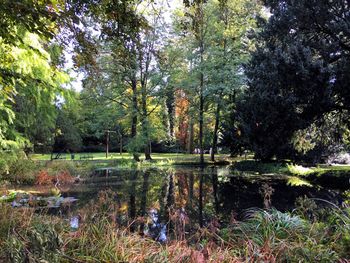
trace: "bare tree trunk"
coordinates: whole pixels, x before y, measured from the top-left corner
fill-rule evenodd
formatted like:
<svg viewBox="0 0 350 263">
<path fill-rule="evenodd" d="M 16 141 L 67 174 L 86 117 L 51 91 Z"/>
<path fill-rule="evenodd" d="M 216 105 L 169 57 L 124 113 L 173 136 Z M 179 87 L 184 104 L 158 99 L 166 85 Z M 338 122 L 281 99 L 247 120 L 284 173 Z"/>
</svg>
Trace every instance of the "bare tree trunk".
<svg viewBox="0 0 350 263">
<path fill-rule="evenodd" d="M 174 128 L 175 126 L 175 119 L 174 121 L 175 115 L 175 106 L 174 108 L 175 100 L 174 91 L 172 88 L 168 88 L 170 89 L 167 92 L 166 99 L 165 103 L 167 108 L 167 112 L 169 128 L 169 134 L 170 140 L 174 140 L 175 136 Z"/>
</svg>

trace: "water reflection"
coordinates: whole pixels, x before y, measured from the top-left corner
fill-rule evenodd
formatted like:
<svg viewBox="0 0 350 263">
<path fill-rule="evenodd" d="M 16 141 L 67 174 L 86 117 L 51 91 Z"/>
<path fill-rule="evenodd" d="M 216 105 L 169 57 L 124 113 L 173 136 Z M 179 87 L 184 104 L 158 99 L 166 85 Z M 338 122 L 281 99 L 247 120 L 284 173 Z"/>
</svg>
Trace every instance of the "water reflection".
<svg viewBox="0 0 350 263">
<path fill-rule="evenodd" d="M 304 196 L 322 198 L 334 202 L 339 201 L 339 192 L 325 189 L 321 187 L 312 187 L 308 184 L 290 184 L 291 178 L 287 176 L 268 175 L 264 176 L 252 174 L 235 173 L 227 167 L 180 167 L 164 169 L 126 170 L 110 170 L 108 177 L 98 173 L 89 180 L 83 183 L 76 194 L 80 196 L 80 204 L 86 203 L 85 198 L 93 198 L 98 191 L 109 188 L 116 192 L 120 201 L 128 206 L 128 215 L 130 220 L 147 217 L 151 209 L 155 209 L 160 222 L 168 222 L 170 216 L 178 211 L 182 211 L 200 226 L 204 225 L 214 218 L 219 218 L 224 222 L 232 212 L 239 215 L 243 210 L 253 207 L 264 208 L 275 207 L 281 211 L 292 210 L 296 199 Z M 144 232 L 145 225 L 143 222 L 139 227 L 140 232 Z M 168 228 L 174 228 L 170 224 Z"/>
<path fill-rule="evenodd" d="M 189 219 L 193 225 L 203 226 L 214 220 L 218 220 L 223 223 L 228 222 L 232 214 L 240 216 L 245 209 L 254 207 L 263 208 L 274 207 L 281 211 L 293 210 L 296 198 L 305 196 L 324 199 L 336 203 L 341 202 L 341 191 L 327 189 L 323 187 L 315 186 L 305 183 L 291 184 L 292 178 L 287 176 L 267 175 L 257 175 L 253 173 L 239 173 L 232 170 L 228 167 L 181 167 L 158 169 L 153 168 L 140 170 L 114 169 L 107 169 L 98 171 L 88 179 L 69 189 L 62 189 L 63 198 L 68 196 L 78 198 L 76 208 L 84 206 L 92 199 L 96 199 L 98 191 L 110 189 L 115 192 L 117 205 L 120 209 L 120 216 L 118 222 L 127 224 L 133 230 L 147 235 L 151 232 L 159 238 L 165 238 L 163 234 L 165 230 L 170 231 L 176 230 L 180 238 L 186 230 L 186 223 Z"/>
</svg>

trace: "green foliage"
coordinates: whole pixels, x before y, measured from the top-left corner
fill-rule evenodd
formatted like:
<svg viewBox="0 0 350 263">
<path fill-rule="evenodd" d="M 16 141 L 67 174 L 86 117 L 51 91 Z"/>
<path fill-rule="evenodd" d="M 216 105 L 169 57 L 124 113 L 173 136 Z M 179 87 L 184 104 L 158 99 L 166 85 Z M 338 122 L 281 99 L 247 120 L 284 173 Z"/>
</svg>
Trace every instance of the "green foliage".
<svg viewBox="0 0 350 263">
<path fill-rule="evenodd" d="M 0 173 L 1 175 L 8 174 L 11 166 L 17 160 L 18 156 L 16 152 L 10 151 L 11 152 L 4 151 L 0 151 Z"/>
<path fill-rule="evenodd" d="M 283 174 L 283 173 L 287 174 L 288 172 L 287 164 L 286 163 L 274 162 L 267 163 L 255 161 L 253 160 L 247 160 L 243 161 L 235 162 L 234 167 L 234 169 L 236 169 L 240 171 L 252 171 L 257 172 L 261 174 L 266 173 Z"/>
<path fill-rule="evenodd" d="M 82 147 L 82 143 L 81 132 L 79 128 L 78 124 L 81 118 L 79 113 L 80 105 L 76 105 L 77 101 L 66 103 L 58 109 L 58 115 L 56 120 L 55 135 L 53 147 L 53 152 L 76 152 L 80 151 Z"/>
<path fill-rule="evenodd" d="M 50 260 L 50 262 L 60 262 L 60 256 L 58 252 L 61 246 L 61 240 L 52 226 L 46 224 L 42 224 L 39 228 L 39 225 L 29 230 L 27 234 L 29 239 L 24 241 L 27 243 L 22 242 L 14 237 L 10 237 L 5 244 L 7 250 L 9 254 L 9 259 L 14 262 L 21 262 L 29 259 L 34 260 Z M 29 250 L 29 255 L 27 254 Z"/>
<path fill-rule="evenodd" d="M 290 173 L 296 175 L 302 176 L 306 176 L 311 174 L 315 172 L 315 170 L 310 168 L 304 167 L 300 165 L 287 164 L 287 167 Z"/>
<path fill-rule="evenodd" d="M 24 153 L 20 151 L 19 152 L 13 151 L 9 151 L 5 152 L 0 152 L 0 181 L 10 182 L 17 184 L 33 184 L 35 180 L 35 176 L 38 168 L 38 164 L 33 161 L 26 158 Z"/>
<path fill-rule="evenodd" d="M 0 149 L 28 148 L 38 143 L 47 144 L 51 137 L 50 133 L 54 125 L 55 113 L 54 103 L 58 96 L 64 96 L 62 85 L 67 84 L 69 77 L 59 66 L 58 61 L 62 51 L 49 44 L 51 40 L 58 32 L 58 19 L 61 8 L 62 1 L 34 1 L 30 0 L 20 1 L 13 1 L 5 0 L 0 3 L 1 16 L 0 37 L 0 120 Z M 52 54 L 55 59 L 50 59 Z"/>
<path fill-rule="evenodd" d="M 296 216 L 292 216 L 286 213 L 283 213 L 273 209 L 274 210 L 268 211 L 260 211 L 254 212 L 250 215 L 248 220 L 238 226 L 238 231 L 242 231 L 245 235 L 252 236 L 254 242 L 261 246 L 262 246 L 266 243 L 271 243 L 280 240 L 290 238 L 294 235 L 303 235 L 306 231 L 306 226 L 304 221 L 300 217 Z"/>
<path fill-rule="evenodd" d="M 272 0 L 264 2 L 271 10 L 272 15 L 268 21 L 261 21 L 262 30 L 258 33 L 256 49 L 252 54 L 252 58 L 246 67 L 249 87 L 239 108 L 244 125 L 244 131 L 252 149 L 256 153 L 257 158 L 270 159 L 275 156 L 279 158 L 289 157 L 293 158 L 314 148 L 316 140 L 311 138 L 320 137 L 323 145 L 327 145 L 327 140 L 339 141 L 339 134 L 342 129 L 337 129 L 332 125 L 320 126 L 324 119 L 331 115 L 331 123 L 348 110 L 347 105 L 342 102 L 347 100 L 349 95 L 347 89 L 339 88 L 349 85 L 349 76 L 343 74 L 350 67 L 349 58 L 350 47 L 348 42 L 349 30 L 345 25 L 350 21 L 346 6 L 343 1 L 323 1 L 276 1 Z M 343 126 L 347 121 L 343 120 L 338 127 Z M 300 131 L 308 129 L 302 136 Z"/>
<path fill-rule="evenodd" d="M 58 95 L 64 95 L 61 85 L 67 83 L 69 77 L 61 70 L 54 67 L 51 63 L 49 54 L 43 47 L 42 40 L 37 35 L 26 32 L 23 36 L 22 42 L 26 45 L 9 45 L 0 40 L 0 53 L 2 57 L 0 64 L 1 70 L 10 70 L 12 75 L 11 81 L 7 81 L 4 77 L 0 78 L 1 92 L 0 111 L 3 117 L 0 126 L 0 145 L 2 149 L 11 148 L 15 146 L 20 147 L 30 144 L 29 140 L 33 141 L 44 132 L 44 136 L 48 136 L 45 127 L 52 127 L 54 124 L 55 111 L 54 102 Z M 43 132 L 36 128 L 41 120 Z"/>
</svg>

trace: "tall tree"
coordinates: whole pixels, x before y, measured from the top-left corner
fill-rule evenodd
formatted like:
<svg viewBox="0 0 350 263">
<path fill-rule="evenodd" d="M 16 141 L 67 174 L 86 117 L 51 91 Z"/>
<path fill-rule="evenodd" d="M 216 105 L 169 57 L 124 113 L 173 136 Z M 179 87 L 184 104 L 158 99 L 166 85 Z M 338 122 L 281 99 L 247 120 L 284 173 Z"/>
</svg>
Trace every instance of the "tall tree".
<svg viewBox="0 0 350 263">
<path fill-rule="evenodd" d="M 221 122 L 220 117 L 223 105 L 228 106 L 229 103 L 234 103 L 230 98 L 234 97 L 244 84 L 244 76 L 242 67 L 249 57 L 249 50 L 252 44 L 248 37 L 250 31 L 255 28 L 256 21 L 255 17 L 260 12 L 261 8 L 256 1 L 234 0 L 224 0 L 211 3 L 211 20 L 209 28 L 208 57 L 205 67 L 208 75 L 208 96 L 213 105 L 214 111 L 214 127 L 211 146 L 212 147 L 211 160 L 215 160 L 215 154 L 217 150 L 218 134 Z"/>
<path fill-rule="evenodd" d="M 272 15 L 267 22 L 262 22 L 262 31 L 258 35 L 259 42 L 251 60 L 246 69 L 249 80 L 249 88 L 245 99 L 241 106 L 241 110 L 246 134 L 251 146 L 258 158 L 268 159 L 274 156 L 283 157 L 292 157 L 296 154 L 292 139 L 297 131 L 304 129 L 327 113 L 334 112 L 342 113 L 349 110 L 349 91 L 348 86 L 350 82 L 349 74 L 344 73 L 350 70 L 350 28 L 349 1 L 338 0 L 314 1 L 280 1 L 264 1 L 269 8 Z"/>
</svg>

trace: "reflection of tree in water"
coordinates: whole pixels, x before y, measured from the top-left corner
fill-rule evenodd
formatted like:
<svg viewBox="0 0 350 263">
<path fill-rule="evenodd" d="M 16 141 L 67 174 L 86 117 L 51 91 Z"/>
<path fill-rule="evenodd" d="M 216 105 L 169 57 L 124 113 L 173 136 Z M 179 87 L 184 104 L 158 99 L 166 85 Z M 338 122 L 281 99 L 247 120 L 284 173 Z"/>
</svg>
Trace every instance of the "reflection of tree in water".
<svg viewBox="0 0 350 263">
<path fill-rule="evenodd" d="M 164 222 L 168 222 L 169 220 L 169 215 L 171 208 L 172 208 L 175 201 L 174 192 L 174 179 L 173 172 L 174 171 L 170 170 L 165 173 L 165 179 L 162 187 L 160 196 L 159 200 L 160 206 L 160 213 L 159 211 L 160 216 L 160 220 Z"/>
<path fill-rule="evenodd" d="M 212 167 L 211 170 L 211 176 L 213 192 L 214 204 L 215 212 L 218 216 L 219 212 L 219 205 L 218 188 L 218 176 L 217 169 L 216 167 Z"/>
<path fill-rule="evenodd" d="M 177 185 L 178 190 L 178 194 L 176 202 L 177 207 L 185 207 L 186 203 L 188 202 L 187 198 L 188 194 L 188 189 L 189 187 L 188 182 L 186 176 L 188 174 L 182 173 L 175 173 L 175 179 L 177 182 L 176 187 Z"/>
<path fill-rule="evenodd" d="M 203 227 L 203 168 L 201 168 L 199 187 L 199 205 L 198 218 L 200 227 Z"/>
<path fill-rule="evenodd" d="M 198 168 L 186 169 L 177 169 L 175 172 L 175 177 L 176 185 L 179 189 L 176 191 L 177 195 L 175 197 L 176 208 L 179 209 L 183 208 L 186 213 L 190 218 L 195 219 L 200 225 L 204 225 L 204 219 L 208 214 L 213 215 L 215 211 L 211 211 L 213 206 L 213 197 L 211 194 L 214 188 L 217 190 L 217 174 L 215 174 L 214 179 L 216 183 L 214 187 L 212 185 L 213 180 L 212 173 L 217 173 L 217 169 L 207 169 L 203 167 Z M 214 203 L 219 204 L 218 200 Z"/>
<path fill-rule="evenodd" d="M 190 172 L 188 176 L 189 182 L 189 196 L 188 201 L 189 199 L 189 204 L 192 205 L 192 202 L 194 194 L 194 173 L 192 172 Z"/>
<path fill-rule="evenodd" d="M 146 214 L 147 204 L 147 195 L 149 187 L 149 178 L 151 171 L 152 170 L 146 170 L 143 174 L 143 182 L 141 195 L 140 214 L 141 217 L 144 218 Z M 143 233 L 144 231 L 144 221 L 142 221 L 140 227 L 140 233 Z"/>
<path fill-rule="evenodd" d="M 90 199 L 96 199 L 99 191 L 108 189 L 112 189 L 117 195 L 115 202 L 120 207 L 117 220 L 119 224 L 126 225 L 133 231 L 139 230 L 143 234 L 146 225 L 144 220 L 138 221 L 138 216 L 151 222 L 149 215 L 150 209 L 154 208 L 160 223 L 166 224 L 171 220 L 172 225 L 167 225 L 167 230 L 179 236 L 178 229 L 187 229 L 183 233 L 191 231 L 195 223 L 204 226 L 209 224 L 211 220 L 217 218 L 222 224 L 228 222 L 232 211 L 238 215 L 243 215 L 241 212 L 248 208 L 255 207 L 264 207 L 264 199 L 266 207 L 275 207 L 281 211 L 293 209 L 295 199 L 300 196 L 319 197 L 330 201 L 332 197 L 328 191 L 304 186 L 293 187 L 287 184 L 286 180 L 274 178 L 259 177 L 252 175 L 233 174 L 224 181 L 220 174 L 221 168 L 215 167 L 178 167 L 169 169 L 157 169 L 153 168 L 142 170 L 111 170 L 107 176 L 104 169 L 79 186 L 64 192 L 65 196 L 79 197 L 78 205 L 85 205 Z M 261 191 L 261 187 L 265 182 L 275 189 L 272 196 L 269 191 Z M 184 217 L 192 219 L 185 222 L 187 226 L 183 227 Z"/>
<path fill-rule="evenodd" d="M 136 216 L 136 182 L 138 175 L 139 171 L 138 170 L 134 170 L 131 174 L 131 184 L 129 192 L 129 220 L 132 220 L 129 222 L 130 228 L 130 230 L 133 231 L 135 230 L 135 224 L 131 222 L 137 217 Z"/>
</svg>

